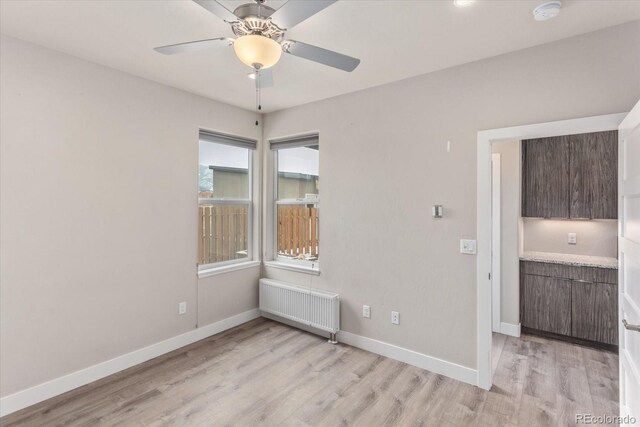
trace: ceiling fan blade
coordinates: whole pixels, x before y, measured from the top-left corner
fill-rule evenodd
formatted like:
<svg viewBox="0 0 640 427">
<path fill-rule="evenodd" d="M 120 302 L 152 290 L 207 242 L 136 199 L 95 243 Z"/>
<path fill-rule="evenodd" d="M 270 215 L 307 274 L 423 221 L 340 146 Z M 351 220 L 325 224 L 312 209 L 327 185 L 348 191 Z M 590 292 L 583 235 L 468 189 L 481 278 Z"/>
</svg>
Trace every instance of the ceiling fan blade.
<svg viewBox="0 0 640 427">
<path fill-rule="evenodd" d="M 272 68 L 261 70 L 255 73 L 255 77 L 256 89 L 261 89 L 271 87 L 273 86 L 273 79 Z"/>
<path fill-rule="evenodd" d="M 155 51 L 167 55 L 192 52 L 207 49 L 218 46 L 225 45 L 232 45 L 234 40 L 230 38 L 222 37 L 220 38 L 208 39 L 175 44 L 153 48 Z"/>
<path fill-rule="evenodd" d="M 337 1 L 338 0 L 289 0 L 282 6 L 275 11 L 271 16 L 271 20 L 282 29 L 290 29 L 296 25 L 324 9 Z"/>
<path fill-rule="evenodd" d="M 215 0 L 192 0 L 196 3 L 210 12 L 222 19 L 229 22 L 237 21 L 238 19 L 233 13 L 217 1 Z"/>
<path fill-rule="evenodd" d="M 332 51 L 304 43 L 292 40 L 287 40 L 282 43 L 283 51 L 292 55 L 306 59 L 346 71 L 351 72 L 359 65 L 360 61 L 359 59 L 355 58 Z"/>
</svg>

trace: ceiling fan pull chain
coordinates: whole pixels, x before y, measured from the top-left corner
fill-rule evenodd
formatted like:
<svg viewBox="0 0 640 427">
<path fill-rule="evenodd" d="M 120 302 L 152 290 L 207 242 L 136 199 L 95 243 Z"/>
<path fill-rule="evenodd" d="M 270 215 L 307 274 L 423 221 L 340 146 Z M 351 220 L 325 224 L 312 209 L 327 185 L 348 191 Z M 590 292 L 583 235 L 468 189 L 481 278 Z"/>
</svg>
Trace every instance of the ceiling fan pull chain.
<svg viewBox="0 0 640 427">
<path fill-rule="evenodd" d="M 260 111 L 261 109 L 261 91 L 262 81 L 261 70 L 258 68 L 255 69 L 256 87 L 256 98 L 257 110 Z"/>
</svg>

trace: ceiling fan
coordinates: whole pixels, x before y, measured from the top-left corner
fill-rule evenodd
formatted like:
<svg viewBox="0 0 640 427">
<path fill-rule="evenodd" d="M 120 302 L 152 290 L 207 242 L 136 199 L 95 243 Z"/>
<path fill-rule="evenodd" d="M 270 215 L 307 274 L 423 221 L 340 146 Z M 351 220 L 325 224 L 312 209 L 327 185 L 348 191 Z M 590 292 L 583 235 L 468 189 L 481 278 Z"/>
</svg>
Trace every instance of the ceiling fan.
<svg viewBox="0 0 640 427">
<path fill-rule="evenodd" d="M 256 79 L 256 89 L 272 85 L 272 77 L 270 68 L 278 62 L 283 52 L 349 72 L 353 71 L 360 63 L 359 59 L 294 40 L 285 40 L 284 36 L 286 31 L 329 6 L 338 0 L 289 0 L 282 6 L 276 10 L 264 4 L 266 0 L 256 0 L 252 3 L 244 4 L 236 8 L 233 12 L 229 10 L 217 0 L 192 0 L 197 4 L 230 24 L 237 39 L 223 37 L 180 43 L 154 48 L 157 52 L 168 55 L 191 52 L 219 46 L 233 46 L 236 55 L 240 61 L 252 68 L 251 77 Z"/>
</svg>

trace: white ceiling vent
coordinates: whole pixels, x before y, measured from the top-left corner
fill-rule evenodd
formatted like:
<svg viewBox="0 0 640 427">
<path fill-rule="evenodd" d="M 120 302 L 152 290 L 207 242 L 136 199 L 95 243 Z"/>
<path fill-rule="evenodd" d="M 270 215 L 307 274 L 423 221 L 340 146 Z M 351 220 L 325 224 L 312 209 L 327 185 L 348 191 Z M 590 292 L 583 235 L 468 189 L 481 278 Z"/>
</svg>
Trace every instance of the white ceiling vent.
<svg viewBox="0 0 640 427">
<path fill-rule="evenodd" d="M 551 19 L 555 17 L 559 14 L 561 6 L 561 2 L 557 0 L 553 0 L 539 5 L 533 10 L 534 19 L 538 21 L 545 21 Z"/>
</svg>

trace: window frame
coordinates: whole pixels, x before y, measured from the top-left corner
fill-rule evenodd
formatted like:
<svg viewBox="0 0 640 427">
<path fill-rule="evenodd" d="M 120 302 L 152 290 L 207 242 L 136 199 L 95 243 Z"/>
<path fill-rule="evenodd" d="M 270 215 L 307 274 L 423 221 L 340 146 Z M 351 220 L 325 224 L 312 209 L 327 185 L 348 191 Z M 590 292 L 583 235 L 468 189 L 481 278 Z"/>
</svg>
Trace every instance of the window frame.
<svg viewBox="0 0 640 427">
<path fill-rule="evenodd" d="M 317 260 L 295 260 L 288 257 L 280 256 L 278 249 L 278 207 L 281 205 L 297 205 L 312 204 L 316 206 L 318 214 L 318 222 L 320 219 L 320 194 L 315 198 L 300 198 L 278 199 L 278 181 L 279 176 L 278 163 L 278 151 L 296 147 L 272 148 L 272 144 L 278 140 L 274 139 L 270 141 L 269 148 L 272 153 L 273 163 L 273 182 L 272 213 L 273 217 L 272 226 L 272 240 L 271 249 L 273 254 L 271 263 L 266 263 L 267 266 L 278 267 L 296 271 L 307 272 L 314 274 L 319 274 L 320 268 L 320 264 L 319 255 Z M 305 147 L 314 145 L 318 145 L 318 151 L 320 150 L 319 137 L 318 133 L 291 138 L 291 140 L 298 140 L 302 141 L 314 137 L 316 141 L 307 145 L 300 145 L 297 147 Z M 318 256 L 320 253 L 320 242 L 318 242 Z M 317 233 L 319 238 L 320 232 Z M 320 174 L 317 178 L 320 179 Z"/>
<path fill-rule="evenodd" d="M 203 140 L 202 137 L 203 133 L 219 136 L 223 139 L 231 140 L 250 141 L 255 144 L 252 149 L 244 143 L 237 144 L 211 141 L 204 140 L 208 143 L 226 145 L 248 150 L 248 199 L 228 198 L 200 198 L 198 189 L 198 208 L 202 205 L 247 205 L 247 257 L 231 260 L 202 264 L 196 262 L 198 275 L 201 277 L 207 273 L 215 273 L 216 270 L 229 270 L 234 266 L 242 264 L 247 264 L 247 266 L 253 266 L 257 262 L 254 258 L 254 187 L 253 183 L 254 173 L 253 168 L 254 162 L 254 154 L 257 150 L 257 141 L 220 133 L 200 130 L 198 143 Z M 200 155 L 198 155 L 198 168 L 200 164 Z M 195 244 L 198 245 L 197 239 Z"/>
</svg>

